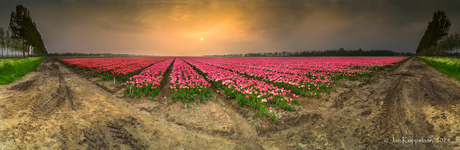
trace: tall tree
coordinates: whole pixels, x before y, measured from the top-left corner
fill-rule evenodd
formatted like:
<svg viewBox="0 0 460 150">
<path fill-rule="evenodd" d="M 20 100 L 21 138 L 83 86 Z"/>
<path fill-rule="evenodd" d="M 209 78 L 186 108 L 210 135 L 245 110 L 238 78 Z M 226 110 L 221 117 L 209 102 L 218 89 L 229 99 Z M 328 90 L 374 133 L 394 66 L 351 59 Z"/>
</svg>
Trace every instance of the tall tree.
<svg viewBox="0 0 460 150">
<path fill-rule="evenodd" d="M 456 46 L 455 40 L 455 36 L 456 35 L 452 34 L 448 36 L 447 39 L 447 44 L 448 46 L 447 51 L 452 51 L 453 53 L 453 50 Z"/>
<path fill-rule="evenodd" d="M 458 48 L 460 48 L 460 35 L 457 33 L 453 33 L 455 34 L 451 34 L 450 37 L 451 39 L 450 44 L 452 44 L 452 53 L 454 53 L 454 49 L 455 49 L 455 53 L 457 53 Z"/>
<path fill-rule="evenodd" d="M 8 55 L 8 51 L 11 45 L 11 39 L 9 31 L 6 31 L 4 39 L 5 39 L 5 43 L 7 54 L 7 58 L 9 54 Z"/>
<path fill-rule="evenodd" d="M 456 46 L 456 51 L 454 52 L 459 53 L 457 51 L 460 47 L 460 31 L 459 33 L 455 33 L 454 39 L 456 40 L 453 40 L 457 43 L 455 44 Z"/>
<path fill-rule="evenodd" d="M 35 24 L 30 17 L 30 15 L 28 15 L 26 21 L 26 26 L 28 30 L 26 31 L 28 31 L 25 38 L 27 40 L 25 41 L 28 46 L 26 47 L 27 49 L 27 54 L 29 58 L 30 56 L 30 47 L 35 44 L 35 41 L 37 41 L 36 34 L 35 32 L 37 29 Z M 30 14 L 28 10 L 27 9 L 27 14 Z"/>
<path fill-rule="evenodd" d="M 435 12 L 423 36 L 420 41 L 416 51 L 417 54 L 421 52 L 425 49 L 429 48 L 433 45 L 435 46 L 439 43 L 437 43 L 442 37 L 447 36 L 451 25 L 450 21 L 447 17 L 445 12 L 437 10 L 439 11 Z"/>
<path fill-rule="evenodd" d="M 457 53 L 457 49 L 460 48 L 460 37 L 459 33 L 449 34 L 451 35 L 447 36 L 438 42 L 438 47 L 441 52 L 450 52 L 454 53 L 454 49 L 455 49 L 455 53 Z"/>
<path fill-rule="evenodd" d="M 41 37 L 41 35 L 38 30 L 36 26 L 35 22 L 30 22 L 31 24 L 32 29 L 30 35 L 29 33 L 27 38 L 28 38 L 30 42 L 29 43 L 32 47 L 34 51 L 33 52 L 33 53 L 42 55 L 46 55 L 47 54 L 46 49 L 44 45 L 43 41 Z"/>
<path fill-rule="evenodd" d="M 2 54 L 2 58 L 4 55 L 3 54 L 5 42 L 5 34 L 4 29 L 0 27 L 0 42 Z"/>
<path fill-rule="evenodd" d="M 25 44 L 27 43 L 27 34 L 29 34 L 31 30 L 31 28 L 30 24 L 31 20 L 29 11 L 25 7 L 21 5 L 16 5 L 16 10 L 11 13 L 10 19 L 9 28 L 11 31 L 12 37 L 16 39 L 22 40 L 23 46 L 22 53 L 23 51 L 23 57 L 25 57 L 26 48 Z"/>
</svg>

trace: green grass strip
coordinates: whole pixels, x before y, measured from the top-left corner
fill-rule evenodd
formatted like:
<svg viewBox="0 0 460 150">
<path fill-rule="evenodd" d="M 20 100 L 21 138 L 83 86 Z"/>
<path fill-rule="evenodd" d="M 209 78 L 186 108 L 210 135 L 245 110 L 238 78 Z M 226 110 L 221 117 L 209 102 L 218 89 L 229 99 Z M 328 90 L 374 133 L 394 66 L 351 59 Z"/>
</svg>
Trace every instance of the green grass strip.
<svg viewBox="0 0 460 150">
<path fill-rule="evenodd" d="M 451 58 L 447 58 L 439 57 L 441 58 L 431 57 L 426 57 L 422 56 L 418 58 L 430 66 L 443 73 L 450 77 L 452 77 L 456 79 L 460 82 L 460 59 Z"/>
<path fill-rule="evenodd" d="M 21 78 L 28 73 L 32 71 L 38 66 L 40 65 L 45 58 L 43 57 L 27 57 L 29 58 L 11 59 L 0 60 L 0 85 L 3 85 L 11 83 L 16 80 Z"/>
</svg>

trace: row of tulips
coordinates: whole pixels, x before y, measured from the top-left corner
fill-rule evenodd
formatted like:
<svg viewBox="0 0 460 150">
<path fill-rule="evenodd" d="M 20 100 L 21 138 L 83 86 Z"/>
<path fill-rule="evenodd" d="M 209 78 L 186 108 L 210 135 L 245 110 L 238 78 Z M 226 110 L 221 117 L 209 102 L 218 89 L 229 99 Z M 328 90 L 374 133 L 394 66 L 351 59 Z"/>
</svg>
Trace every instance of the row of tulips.
<svg viewBox="0 0 460 150">
<path fill-rule="evenodd" d="M 345 79 L 355 80 L 358 76 L 371 76 L 374 69 L 382 69 L 387 67 L 391 67 L 395 63 L 401 61 L 406 58 L 189 58 L 195 61 L 237 72 L 243 75 L 270 83 L 280 87 L 290 89 L 292 93 L 299 95 L 311 97 L 319 97 L 321 92 L 329 93 L 335 84 L 332 81 L 346 78 Z"/>
<path fill-rule="evenodd" d="M 325 79 L 318 78 L 314 80 L 304 76 L 294 74 L 290 74 L 282 73 L 271 71 L 256 69 L 254 69 L 247 67 L 236 66 L 223 64 L 218 66 L 217 64 L 208 62 L 207 65 L 211 65 L 231 71 L 233 71 L 243 75 L 249 78 L 253 78 L 255 79 L 264 81 L 270 84 L 290 90 L 294 97 L 298 95 L 306 96 L 311 97 L 315 97 L 319 98 L 323 90 L 329 93 L 333 87 L 333 83 L 329 76 L 324 78 Z M 194 60 L 199 62 L 199 59 Z"/>
<path fill-rule="evenodd" d="M 173 100 L 180 99 L 184 104 L 190 100 L 195 101 L 196 96 L 199 96 L 201 103 L 208 97 L 209 98 L 212 96 L 210 87 L 211 85 L 202 76 L 186 63 L 182 59 L 177 59 L 174 63 L 172 72 L 170 76 L 171 78 L 170 84 L 169 86 L 171 95 L 170 95 Z"/>
<path fill-rule="evenodd" d="M 268 116 L 277 122 L 278 118 L 273 111 L 272 113 L 269 108 L 272 107 L 276 107 L 287 110 L 292 111 L 294 110 L 294 107 L 288 104 L 288 102 L 299 105 L 301 104 L 298 101 L 292 98 L 291 91 L 286 89 L 277 87 L 272 84 L 246 77 L 237 73 L 227 70 L 219 68 L 215 66 L 209 65 L 202 63 L 196 61 L 191 58 L 184 58 L 188 63 L 208 80 L 212 85 L 218 89 L 223 90 L 226 96 L 230 98 L 235 98 L 240 106 L 248 106 L 254 109 L 258 107 L 259 111 L 255 113 L 255 117 L 262 116 Z M 218 90 L 217 92 L 222 92 Z"/>
<path fill-rule="evenodd" d="M 292 58 L 288 59 L 284 58 L 237 58 L 233 59 L 225 58 L 207 58 L 199 60 L 203 62 L 214 63 L 218 65 L 224 65 L 244 67 L 254 69 L 264 70 L 269 71 L 281 73 L 306 76 L 314 80 L 320 80 L 325 78 L 321 78 L 328 75 L 334 76 L 338 75 L 346 78 L 350 78 L 357 74 L 361 73 L 364 74 L 372 71 L 353 69 L 342 70 L 341 66 L 335 66 L 324 64 L 308 64 L 308 62 L 304 64 L 299 64 L 300 60 L 309 60 L 307 59 L 302 59 Z M 292 61 L 292 59 L 297 59 L 298 61 Z M 308 59 L 313 59 L 312 57 Z"/>
<path fill-rule="evenodd" d="M 136 98 L 140 98 L 144 92 L 150 99 L 151 99 L 159 93 L 162 86 L 163 86 L 164 82 L 164 75 L 168 70 L 172 68 L 172 65 L 175 59 L 171 58 L 166 60 L 159 63 L 153 65 L 143 70 L 140 74 L 131 77 L 128 79 L 130 80 L 125 82 L 126 87 L 123 89 L 124 91 L 123 95 L 132 97 Z"/>
<path fill-rule="evenodd" d="M 199 61 L 206 62 L 216 63 L 219 65 L 223 65 L 223 64 L 250 68 L 255 69 L 271 71 L 290 74 L 303 75 L 313 79 L 321 78 L 325 76 L 330 76 L 333 78 L 348 78 L 352 79 L 357 76 L 372 75 L 373 70 L 387 68 L 385 67 L 390 67 L 395 63 L 406 58 L 204 58 Z"/>
<path fill-rule="evenodd" d="M 112 58 L 79 58 L 65 59 L 61 59 L 61 61 L 70 67 L 83 70 L 90 71 L 92 77 L 97 77 L 102 76 L 104 80 L 110 80 L 115 79 L 119 81 L 126 81 L 132 76 L 138 74 L 145 68 L 154 64 L 171 58 L 169 57 L 114 57 Z"/>
</svg>

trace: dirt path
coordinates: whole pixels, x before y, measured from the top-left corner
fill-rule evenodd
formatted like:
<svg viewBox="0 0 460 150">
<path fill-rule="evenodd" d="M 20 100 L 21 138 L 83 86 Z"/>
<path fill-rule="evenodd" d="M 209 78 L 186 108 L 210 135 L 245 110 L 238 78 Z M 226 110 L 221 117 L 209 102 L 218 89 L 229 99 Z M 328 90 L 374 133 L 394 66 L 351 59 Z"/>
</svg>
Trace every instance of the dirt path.
<svg viewBox="0 0 460 150">
<path fill-rule="evenodd" d="M 212 98 L 203 103 L 197 103 L 198 111 L 191 115 L 190 109 L 185 109 L 180 101 L 173 102 L 169 97 L 167 88 L 163 89 L 153 100 L 134 99 L 123 97 L 121 91 L 110 93 L 51 59 L 46 60 L 36 70 L 11 84 L 0 86 L 0 149 L 32 149 L 45 147 L 49 149 L 459 149 L 459 141 L 457 137 L 460 133 L 460 84 L 413 57 L 394 69 L 388 69 L 376 73 L 374 77 L 361 79 L 353 82 L 347 81 L 334 92 L 319 99 L 301 98 L 302 105 L 298 115 L 300 119 L 293 124 L 259 124 L 268 131 L 257 129 L 252 121 L 243 113 L 245 108 L 236 108 L 232 99 L 227 99 L 219 93 L 214 92 Z M 425 140 L 410 143 L 411 139 L 421 140 Z M 275 130 L 276 125 L 282 126 Z"/>
</svg>

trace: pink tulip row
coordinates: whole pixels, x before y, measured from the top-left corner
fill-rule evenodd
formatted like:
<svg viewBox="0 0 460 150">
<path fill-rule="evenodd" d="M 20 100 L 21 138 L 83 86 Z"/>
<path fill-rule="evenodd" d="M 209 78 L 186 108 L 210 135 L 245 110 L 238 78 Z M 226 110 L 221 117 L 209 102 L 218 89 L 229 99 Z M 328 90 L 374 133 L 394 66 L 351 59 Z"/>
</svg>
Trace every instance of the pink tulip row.
<svg viewBox="0 0 460 150">
<path fill-rule="evenodd" d="M 187 58 L 185 60 L 202 71 L 207 74 L 207 79 L 214 81 L 222 81 L 222 84 L 228 87 L 233 87 L 236 91 L 247 94 L 254 94 L 262 96 L 265 95 L 285 95 L 291 92 L 289 90 L 285 90 L 272 85 L 265 82 L 245 77 L 242 75 L 223 69 L 214 66 L 203 64 Z"/>
<path fill-rule="evenodd" d="M 281 73 L 297 75 L 302 75 L 302 76 L 306 75 L 311 76 L 312 80 L 320 78 L 327 75 L 327 69 L 320 69 L 312 67 L 308 69 L 300 69 L 292 66 L 297 62 L 288 63 L 284 62 L 286 60 L 282 58 L 207 58 L 203 59 L 197 59 L 201 62 L 204 62 L 210 64 L 221 66 L 225 65 L 228 66 L 234 66 L 261 70 Z M 333 70 L 329 69 L 328 71 L 342 71 L 340 70 Z M 285 59 L 288 60 L 290 59 Z"/>
<path fill-rule="evenodd" d="M 170 89 L 176 89 L 188 88 L 186 89 L 193 88 L 205 88 L 209 86 L 211 86 L 205 79 L 192 68 L 182 60 L 181 59 L 177 59 L 174 64 L 172 72 L 170 76 L 171 78 L 170 84 Z"/>
<path fill-rule="evenodd" d="M 163 82 L 164 74 L 168 68 L 174 60 L 174 58 L 169 59 L 153 65 L 143 70 L 140 74 L 130 77 L 129 80 L 124 83 L 128 86 L 125 89 L 125 95 L 127 92 L 130 96 L 135 97 L 139 97 L 144 93 L 151 96 L 150 99 L 154 96 L 159 93 L 161 86 Z"/>
<path fill-rule="evenodd" d="M 203 76 L 198 73 L 191 67 L 181 59 L 178 58 L 174 63 L 173 69 L 171 75 L 170 74 L 171 79 L 169 87 L 171 90 L 171 96 L 174 100 L 178 98 L 185 102 L 189 100 L 195 100 L 195 96 L 199 96 L 203 102 L 205 97 L 211 97 L 211 90 L 208 88 L 212 85 L 205 80 Z"/>
<path fill-rule="evenodd" d="M 168 59 L 168 57 L 114 57 L 112 58 L 79 58 L 65 59 L 61 59 L 61 61 L 70 65 L 75 65 L 79 68 L 83 69 L 85 68 L 91 70 L 91 73 L 95 74 L 99 74 L 105 72 L 109 72 L 116 75 L 123 76 L 136 71 L 140 70 L 158 62 Z"/>
<path fill-rule="evenodd" d="M 320 95 L 315 94 L 325 90 L 330 90 L 334 84 L 331 79 L 327 75 L 322 78 L 311 79 L 306 76 L 299 75 L 295 74 L 282 73 L 278 72 L 259 69 L 255 69 L 248 67 L 244 67 L 239 65 L 235 65 L 221 64 L 207 61 L 209 62 L 204 63 L 208 65 L 214 66 L 236 72 L 237 73 L 248 75 L 253 78 L 265 81 L 265 82 L 275 84 L 279 86 L 287 89 L 292 90 L 293 96 L 301 95 L 308 96 L 312 97 L 313 96 L 319 97 Z M 193 58 L 189 58 L 201 63 L 203 63 L 199 61 L 202 59 Z"/>
<path fill-rule="evenodd" d="M 269 102 L 274 103 L 273 100 L 275 100 L 277 104 L 283 101 L 285 102 L 294 101 L 294 99 L 289 97 L 291 97 L 290 91 L 273 85 L 265 82 L 246 77 L 237 73 L 227 70 L 219 68 L 215 66 L 209 65 L 195 61 L 193 58 L 184 58 L 187 62 L 194 66 L 204 74 L 206 75 L 206 79 L 214 83 L 217 88 L 222 87 L 226 95 L 230 97 L 235 97 L 239 96 L 243 96 L 248 99 L 253 99 L 252 104 L 247 105 L 252 105 L 260 103 L 265 103 Z"/>
<path fill-rule="evenodd" d="M 310 75 L 313 79 L 320 78 L 326 76 L 354 76 L 357 74 L 371 73 L 373 68 L 376 66 L 381 67 L 381 66 L 390 65 L 393 63 L 401 61 L 406 58 L 200 58 L 199 61 L 202 62 L 214 64 L 220 66 L 222 65 L 242 67 L 254 69 L 285 73 L 299 75 Z"/>
<path fill-rule="evenodd" d="M 206 64 L 233 71 L 236 71 L 237 73 L 246 74 L 253 77 L 263 79 L 261 80 L 277 83 L 284 83 L 296 86 L 304 86 L 318 84 L 330 84 L 332 81 L 328 77 L 321 79 L 323 78 L 316 78 L 315 80 L 308 78 L 308 77 L 295 74 L 279 73 L 279 72 L 263 70 L 261 69 L 254 69 L 249 67 L 245 67 L 234 65 L 230 65 L 224 64 L 220 65 L 213 63 L 208 62 Z M 317 87 L 313 87 L 311 88 L 315 88 Z M 199 63 L 199 60 L 195 60 L 198 61 Z"/>
</svg>

